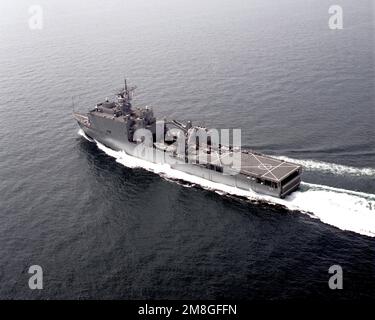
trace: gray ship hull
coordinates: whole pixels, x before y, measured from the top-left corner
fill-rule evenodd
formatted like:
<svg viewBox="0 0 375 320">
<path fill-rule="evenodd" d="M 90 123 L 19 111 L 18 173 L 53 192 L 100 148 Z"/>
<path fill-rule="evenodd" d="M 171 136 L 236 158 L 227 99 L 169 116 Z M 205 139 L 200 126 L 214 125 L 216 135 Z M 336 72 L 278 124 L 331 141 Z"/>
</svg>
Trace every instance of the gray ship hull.
<svg viewBox="0 0 375 320">
<path fill-rule="evenodd" d="M 254 179 L 250 179 L 246 176 L 242 174 L 232 175 L 228 175 L 208 169 L 206 167 L 195 164 L 186 163 L 184 160 L 179 160 L 167 153 L 152 147 L 147 147 L 143 148 L 143 152 L 136 151 L 137 143 L 127 142 L 124 136 L 124 131 L 120 124 L 117 126 L 112 123 L 96 123 L 95 129 L 88 127 L 79 121 L 77 122 L 86 135 L 111 149 L 117 151 L 123 151 L 127 154 L 140 159 L 157 164 L 168 164 L 171 168 L 211 182 L 222 184 L 232 187 L 247 191 L 253 191 L 257 193 L 283 198 L 294 191 L 299 187 L 301 179 L 299 175 L 290 182 L 286 188 L 276 188 L 259 183 Z"/>
</svg>

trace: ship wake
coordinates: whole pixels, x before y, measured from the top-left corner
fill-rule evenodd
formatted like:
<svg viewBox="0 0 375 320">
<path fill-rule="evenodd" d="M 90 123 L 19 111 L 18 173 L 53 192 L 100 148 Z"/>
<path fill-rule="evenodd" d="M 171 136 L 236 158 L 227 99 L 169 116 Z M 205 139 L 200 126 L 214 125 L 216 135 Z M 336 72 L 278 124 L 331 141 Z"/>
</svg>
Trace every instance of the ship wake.
<svg viewBox="0 0 375 320">
<path fill-rule="evenodd" d="M 294 192 L 284 199 L 281 199 L 244 190 L 218 183 L 213 182 L 173 169 L 167 164 L 162 165 L 156 164 L 130 156 L 124 152 L 113 151 L 95 140 L 98 147 L 108 155 L 116 159 L 118 163 L 131 168 L 139 167 L 155 173 L 169 180 L 185 181 L 190 184 L 181 184 L 185 186 L 198 185 L 205 189 L 212 190 L 222 195 L 232 195 L 248 199 L 250 201 L 264 202 L 273 205 L 282 206 L 290 210 L 301 212 L 332 226 L 336 227 L 342 230 L 350 231 L 375 238 L 375 195 L 321 185 L 306 183 L 302 183 L 300 190 Z M 83 130 L 78 133 L 84 136 Z"/>
<path fill-rule="evenodd" d="M 289 162 L 301 165 L 306 169 L 312 171 L 320 171 L 334 174 L 339 175 L 365 176 L 375 176 L 375 168 L 360 168 L 349 166 L 344 165 L 325 162 L 321 161 L 311 160 L 307 159 L 307 160 L 296 159 L 283 156 L 272 156 L 272 157 Z"/>
</svg>

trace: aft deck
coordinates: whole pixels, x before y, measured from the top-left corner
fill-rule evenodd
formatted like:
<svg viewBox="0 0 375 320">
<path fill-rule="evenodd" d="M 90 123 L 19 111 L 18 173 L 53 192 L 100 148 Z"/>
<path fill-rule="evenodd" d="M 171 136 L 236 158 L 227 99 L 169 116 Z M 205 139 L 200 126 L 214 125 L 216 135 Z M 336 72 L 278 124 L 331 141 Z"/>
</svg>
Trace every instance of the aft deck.
<svg viewBox="0 0 375 320">
<path fill-rule="evenodd" d="M 251 175 L 260 178 L 264 178 L 271 181 L 278 182 L 282 181 L 286 177 L 295 171 L 300 169 L 301 166 L 281 160 L 258 154 L 249 152 L 250 153 L 242 153 L 241 160 L 241 172 L 247 175 Z"/>
<path fill-rule="evenodd" d="M 240 173 L 245 175 L 278 183 L 295 171 L 300 170 L 301 166 L 281 160 L 260 154 L 247 151 L 242 151 L 240 154 L 241 160 Z M 207 163 L 212 165 L 221 166 L 230 163 L 230 159 L 226 159 L 233 156 L 233 152 L 227 152 L 220 154 L 217 152 L 212 152 L 207 155 Z"/>
</svg>

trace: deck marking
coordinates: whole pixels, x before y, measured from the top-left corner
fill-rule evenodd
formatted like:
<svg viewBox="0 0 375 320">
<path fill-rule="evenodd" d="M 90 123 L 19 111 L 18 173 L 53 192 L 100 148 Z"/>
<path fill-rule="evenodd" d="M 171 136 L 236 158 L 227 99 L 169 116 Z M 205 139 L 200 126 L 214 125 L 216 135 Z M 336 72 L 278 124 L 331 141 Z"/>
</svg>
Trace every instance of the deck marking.
<svg viewBox="0 0 375 320">
<path fill-rule="evenodd" d="M 272 177 L 273 176 L 277 181 L 278 179 L 270 170 L 266 168 L 264 164 L 253 154 L 253 156 L 260 164 L 261 165 L 267 170 L 267 173 L 265 174 L 271 173 Z M 262 174 L 261 178 L 263 176 Z"/>
</svg>

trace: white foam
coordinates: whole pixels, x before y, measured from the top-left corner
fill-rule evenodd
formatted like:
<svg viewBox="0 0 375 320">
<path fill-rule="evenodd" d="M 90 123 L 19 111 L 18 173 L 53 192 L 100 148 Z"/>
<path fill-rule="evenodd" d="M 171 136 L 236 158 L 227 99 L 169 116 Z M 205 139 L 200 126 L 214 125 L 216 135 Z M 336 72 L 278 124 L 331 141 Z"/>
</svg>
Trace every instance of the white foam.
<svg viewBox="0 0 375 320">
<path fill-rule="evenodd" d="M 318 219 L 323 222 L 344 230 L 352 231 L 367 236 L 375 237 L 375 195 L 366 193 L 307 183 L 302 183 L 300 190 L 294 192 L 289 196 L 284 199 L 259 194 L 252 191 L 248 191 L 213 182 L 173 169 L 167 164 L 163 165 L 155 164 L 129 155 L 124 152 L 116 152 L 95 141 L 100 149 L 110 156 L 114 157 L 118 163 L 131 168 L 140 167 L 160 175 L 168 179 L 181 180 L 200 186 L 206 189 L 213 190 L 221 195 L 228 194 L 247 198 L 252 201 L 257 201 L 266 202 L 272 205 L 280 205 L 292 210 L 296 210 Z"/>
<path fill-rule="evenodd" d="M 298 210 L 302 212 L 309 213 L 323 222 L 342 229 L 373 237 L 375 237 L 375 195 L 363 193 L 357 193 L 353 191 L 317 185 L 313 185 L 313 187 L 309 187 L 309 184 L 302 184 L 302 191 L 296 191 L 284 200 L 286 202 L 289 209 Z"/>
<path fill-rule="evenodd" d="M 309 159 L 305 160 L 291 158 L 283 156 L 272 156 L 275 158 L 289 162 L 301 165 L 305 168 L 309 170 L 313 170 L 327 172 L 332 173 L 338 175 L 348 175 L 359 176 L 375 176 L 375 168 L 360 168 L 338 164 L 312 160 Z"/>
<path fill-rule="evenodd" d="M 83 137 L 90 142 L 94 142 L 94 140 L 90 139 L 85 133 L 82 129 L 79 129 L 78 134 Z"/>
</svg>

